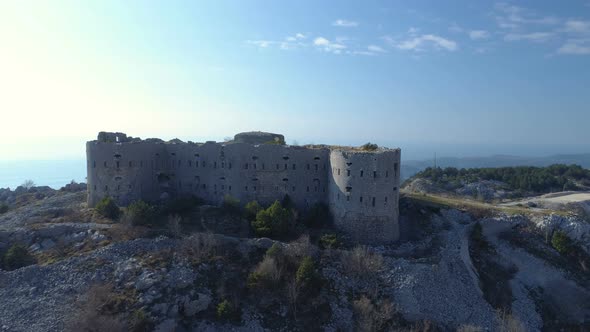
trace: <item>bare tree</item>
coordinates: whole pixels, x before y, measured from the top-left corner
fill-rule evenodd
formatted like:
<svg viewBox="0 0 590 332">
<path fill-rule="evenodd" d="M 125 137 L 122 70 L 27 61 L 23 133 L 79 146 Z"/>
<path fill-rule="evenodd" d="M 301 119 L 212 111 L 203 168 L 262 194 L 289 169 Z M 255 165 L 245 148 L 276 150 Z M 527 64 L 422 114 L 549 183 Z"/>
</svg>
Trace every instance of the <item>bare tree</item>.
<svg viewBox="0 0 590 332">
<path fill-rule="evenodd" d="M 297 319 L 297 302 L 301 291 L 300 284 L 294 279 L 287 284 L 287 292 L 289 304 L 295 320 Z"/>
<path fill-rule="evenodd" d="M 21 185 L 23 187 L 28 190 L 35 186 L 35 182 L 30 179 L 26 179 Z"/>
<path fill-rule="evenodd" d="M 171 236 L 175 238 L 180 238 L 182 234 L 182 229 L 181 224 L 182 218 L 177 215 L 173 215 L 168 217 L 168 226 Z"/>
</svg>

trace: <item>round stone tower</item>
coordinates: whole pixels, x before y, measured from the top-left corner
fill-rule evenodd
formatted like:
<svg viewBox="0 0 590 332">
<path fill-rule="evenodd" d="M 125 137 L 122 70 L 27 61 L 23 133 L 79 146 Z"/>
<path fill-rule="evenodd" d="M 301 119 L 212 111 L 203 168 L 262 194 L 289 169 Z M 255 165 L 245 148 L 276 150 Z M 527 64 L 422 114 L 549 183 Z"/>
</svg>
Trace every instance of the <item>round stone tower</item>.
<svg viewBox="0 0 590 332">
<path fill-rule="evenodd" d="M 387 243 L 396 241 L 399 237 L 399 213 L 398 202 L 400 179 L 399 173 L 400 157 L 400 150 L 380 149 L 373 151 L 362 151 L 351 149 L 336 149 L 331 151 L 330 156 L 331 171 L 328 201 L 337 227 L 342 229 L 352 236 L 355 240 L 365 243 Z"/>
</svg>

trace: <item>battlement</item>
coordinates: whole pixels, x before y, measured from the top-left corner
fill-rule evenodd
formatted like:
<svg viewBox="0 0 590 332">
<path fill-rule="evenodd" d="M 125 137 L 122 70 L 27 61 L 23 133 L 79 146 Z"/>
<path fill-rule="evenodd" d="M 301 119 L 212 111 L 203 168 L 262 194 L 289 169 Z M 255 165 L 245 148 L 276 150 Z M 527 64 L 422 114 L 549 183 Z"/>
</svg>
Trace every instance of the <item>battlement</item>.
<svg viewBox="0 0 590 332">
<path fill-rule="evenodd" d="M 362 242 L 390 242 L 398 239 L 398 212 L 400 149 L 349 147 L 328 145 L 284 146 L 284 135 L 256 132 L 236 134 L 234 141 L 197 143 L 174 139 L 166 142 L 159 139 L 142 139 L 130 137 L 123 133 L 100 132 L 97 140 L 87 142 L 88 193 L 88 205 L 93 206 L 106 195 L 111 196 L 124 206 L 136 200 L 154 201 L 185 194 L 195 195 L 212 204 L 221 204 L 225 195 L 230 195 L 244 204 L 255 199 L 262 204 L 269 204 L 288 195 L 300 210 L 305 211 L 317 203 L 327 203 L 334 216 L 336 225 Z"/>
</svg>

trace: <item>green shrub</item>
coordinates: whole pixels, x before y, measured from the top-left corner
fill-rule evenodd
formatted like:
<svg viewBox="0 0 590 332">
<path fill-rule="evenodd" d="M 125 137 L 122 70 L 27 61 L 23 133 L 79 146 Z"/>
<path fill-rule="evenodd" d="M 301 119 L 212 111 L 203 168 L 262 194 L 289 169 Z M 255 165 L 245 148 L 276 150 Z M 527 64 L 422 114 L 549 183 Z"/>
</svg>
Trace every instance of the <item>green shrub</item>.
<svg viewBox="0 0 590 332">
<path fill-rule="evenodd" d="M 113 198 L 109 196 L 105 196 L 107 197 L 102 198 L 97 204 L 95 208 L 98 213 L 103 216 L 110 219 L 114 219 L 118 218 L 120 214 L 120 210 Z"/>
<path fill-rule="evenodd" d="M 281 245 L 277 242 L 276 242 L 266 251 L 266 255 L 270 257 L 276 258 L 282 255 L 282 249 Z"/>
<path fill-rule="evenodd" d="M 223 320 L 235 320 L 239 318 L 239 312 L 228 300 L 224 300 L 218 304 L 216 309 L 217 317 L 218 319 Z"/>
<path fill-rule="evenodd" d="M 223 200 L 222 207 L 228 211 L 229 212 L 238 212 L 240 209 L 240 201 L 232 196 L 228 194 L 226 194 Z"/>
<path fill-rule="evenodd" d="M 124 216 L 125 222 L 130 224 L 134 226 L 144 226 L 153 224 L 157 218 L 157 213 L 154 207 L 147 203 L 143 201 L 139 200 L 132 203 L 126 208 Z"/>
<path fill-rule="evenodd" d="M 150 331 L 153 330 L 153 323 L 149 317 L 148 317 L 143 309 L 138 309 L 133 312 L 130 322 L 130 330 L 134 332 Z"/>
<path fill-rule="evenodd" d="M 260 205 L 256 200 L 254 200 L 247 203 L 244 208 L 244 217 L 248 219 L 249 220 L 255 220 L 257 213 L 263 209 Z"/>
<path fill-rule="evenodd" d="M 321 247 L 325 249 L 335 249 L 339 247 L 340 247 L 341 243 L 337 235 L 333 234 L 326 234 L 321 237 L 319 242 L 320 242 Z"/>
<path fill-rule="evenodd" d="M 373 144 L 369 142 L 361 146 L 361 150 L 366 151 L 374 151 L 378 149 L 378 145 L 377 144 Z"/>
<path fill-rule="evenodd" d="M 35 260 L 33 256 L 28 252 L 27 248 L 19 244 L 15 244 L 10 247 L 3 257 L 3 265 L 6 270 L 12 270 L 20 268 L 29 265 L 34 264 Z"/>
<path fill-rule="evenodd" d="M 315 268 L 313 260 L 310 256 L 304 257 L 299 266 L 296 273 L 296 279 L 297 283 L 302 284 L 310 284 L 315 278 Z"/>
<path fill-rule="evenodd" d="M 184 195 L 179 197 L 171 199 L 164 205 L 163 210 L 163 214 L 174 215 L 184 215 L 194 210 L 196 206 L 202 205 L 202 200 L 194 195 Z"/>
<path fill-rule="evenodd" d="M 304 224 L 309 227 L 320 227 L 328 225 L 332 222 L 332 216 L 330 212 L 329 208 L 326 204 L 322 203 L 315 203 L 307 213 L 303 221 Z"/>
<path fill-rule="evenodd" d="M 263 279 L 263 276 L 259 273 L 255 271 L 253 271 L 248 275 L 247 282 L 247 288 L 252 289 L 258 288 L 261 284 Z"/>
<path fill-rule="evenodd" d="M 551 242 L 552 245 L 559 253 L 563 254 L 567 254 L 572 250 L 573 246 L 573 242 L 564 232 L 560 231 L 555 231 L 552 237 Z"/>
<path fill-rule="evenodd" d="M 252 226 L 257 236 L 265 236 L 278 237 L 283 236 L 288 233 L 292 219 L 292 215 L 289 210 L 283 208 L 279 202 L 275 201 L 270 207 L 257 213 L 256 218 L 252 223 Z"/>
<path fill-rule="evenodd" d="M 2 214 L 8 212 L 9 208 L 9 206 L 8 205 L 4 203 L 0 203 L 0 214 Z"/>
</svg>

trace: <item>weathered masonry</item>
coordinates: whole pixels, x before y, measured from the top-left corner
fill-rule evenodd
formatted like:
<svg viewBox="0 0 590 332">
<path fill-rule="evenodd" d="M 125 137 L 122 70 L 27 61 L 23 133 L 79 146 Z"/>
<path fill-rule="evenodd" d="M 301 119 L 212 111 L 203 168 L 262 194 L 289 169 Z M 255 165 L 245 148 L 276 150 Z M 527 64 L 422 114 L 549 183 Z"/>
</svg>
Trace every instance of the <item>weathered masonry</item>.
<svg viewBox="0 0 590 332">
<path fill-rule="evenodd" d="M 288 194 L 299 209 L 304 210 L 319 202 L 327 203 L 334 217 L 335 225 L 361 242 L 374 243 L 385 243 L 395 241 L 399 238 L 398 214 L 398 203 L 400 179 L 400 149 L 379 148 L 373 151 L 365 151 L 357 148 L 325 145 L 295 146 L 284 145 L 284 136 L 276 134 L 256 132 L 238 134 L 233 141 L 224 143 L 210 142 L 203 143 L 183 142 L 177 139 L 166 142 L 159 139 L 145 139 L 133 138 L 121 133 L 100 132 L 97 140 L 87 142 L 88 204 L 91 208 L 101 199 L 108 195 L 124 206 L 136 200 L 155 201 L 184 194 L 193 194 L 213 204 L 220 204 L 226 194 L 238 199 L 244 204 L 255 199 L 262 204 L 268 204 Z"/>
</svg>

